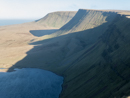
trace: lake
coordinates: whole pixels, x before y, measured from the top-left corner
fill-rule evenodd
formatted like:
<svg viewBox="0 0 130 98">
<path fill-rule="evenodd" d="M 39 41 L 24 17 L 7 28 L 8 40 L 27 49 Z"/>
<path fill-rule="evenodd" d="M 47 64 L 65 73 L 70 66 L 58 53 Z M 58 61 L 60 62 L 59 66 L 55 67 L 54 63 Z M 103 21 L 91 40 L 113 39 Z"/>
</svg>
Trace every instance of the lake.
<svg viewBox="0 0 130 98">
<path fill-rule="evenodd" d="M 44 70 L 40 69 L 30 68 L 25 68 L 21 69 L 17 69 L 17 70 L 12 72 L 8 72 L 4 73 L 5 72 L 0 72 L 0 98 L 59 98 L 59 95 L 62 89 L 63 77 L 57 75 L 49 71 Z"/>
</svg>

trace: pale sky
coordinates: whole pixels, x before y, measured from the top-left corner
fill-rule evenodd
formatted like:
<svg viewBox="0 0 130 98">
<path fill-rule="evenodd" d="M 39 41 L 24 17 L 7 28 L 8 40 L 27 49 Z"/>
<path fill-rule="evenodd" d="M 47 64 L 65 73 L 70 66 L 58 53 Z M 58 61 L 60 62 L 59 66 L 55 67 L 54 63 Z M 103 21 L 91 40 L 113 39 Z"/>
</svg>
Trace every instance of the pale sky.
<svg viewBox="0 0 130 98">
<path fill-rule="evenodd" d="M 130 10 L 130 0 L 0 0 L 0 19 L 38 19 L 43 17 L 48 13 L 58 11 L 77 11 L 79 9 L 111 9 L 126 10 Z"/>
</svg>

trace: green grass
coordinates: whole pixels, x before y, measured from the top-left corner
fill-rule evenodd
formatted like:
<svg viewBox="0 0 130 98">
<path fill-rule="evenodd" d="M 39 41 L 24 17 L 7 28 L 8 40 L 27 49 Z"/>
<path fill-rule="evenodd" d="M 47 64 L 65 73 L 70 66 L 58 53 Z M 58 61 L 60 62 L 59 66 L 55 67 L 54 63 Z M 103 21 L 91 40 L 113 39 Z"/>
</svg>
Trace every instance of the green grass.
<svg viewBox="0 0 130 98">
<path fill-rule="evenodd" d="M 46 16 L 36 22 L 39 23 L 48 27 L 59 28 L 66 24 L 68 22 L 73 18 L 76 13 L 76 11 L 67 11 L 69 12 L 66 11 L 62 12 L 55 12 L 47 14 Z"/>
</svg>

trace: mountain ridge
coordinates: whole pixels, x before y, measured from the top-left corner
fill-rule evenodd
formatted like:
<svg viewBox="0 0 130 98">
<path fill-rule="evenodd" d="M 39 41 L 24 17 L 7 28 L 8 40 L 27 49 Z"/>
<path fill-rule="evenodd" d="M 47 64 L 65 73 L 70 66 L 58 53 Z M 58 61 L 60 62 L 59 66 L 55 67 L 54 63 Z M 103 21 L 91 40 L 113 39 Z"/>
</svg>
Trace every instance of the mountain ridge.
<svg viewBox="0 0 130 98">
<path fill-rule="evenodd" d="M 61 27 L 65 24 L 71 20 L 76 13 L 76 11 L 56 11 L 58 12 L 53 12 L 49 13 L 45 16 L 42 18 L 36 21 L 36 23 L 38 23 L 43 25 L 52 27 L 56 28 L 60 28 Z"/>
</svg>

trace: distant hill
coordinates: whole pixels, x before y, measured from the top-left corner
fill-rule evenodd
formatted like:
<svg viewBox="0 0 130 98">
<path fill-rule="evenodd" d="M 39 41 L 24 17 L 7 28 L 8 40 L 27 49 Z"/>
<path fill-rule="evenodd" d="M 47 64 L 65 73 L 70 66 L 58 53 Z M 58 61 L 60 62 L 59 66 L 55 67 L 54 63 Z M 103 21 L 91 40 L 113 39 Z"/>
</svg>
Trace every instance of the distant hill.
<svg viewBox="0 0 130 98">
<path fill-rule="evenodd" d="M 73 18 L 76 13 L 76 11 L 62 11 L 60 12 L 53 12 L 48 14 L 44 17 L 36 21 L 38 23 L 42 24 L 43 26 L 50 27 L 59 28 L 66 24 L 68 22 Z"/>
<path fill-rule="evenodd" d="M 129 30 L 130 32 L 130 26 L 129 11 L 125 11 L 95 10 L 90 10 L 80 9 L 72 19 L 53 34 L 43 36 L 37 41 L 33 41 L 29 44 L 33 46 L 33 48 L 26 52 L 27 56 L 10 67 L 8 71 L 13 71 L 14 68 L 39 68 L 51 71 L 55 73 L 64 77 L 63 89 L 61 95 L 60 93 L 60 98 L 115 98 L 113 97 L 119 98 L 123 98 L 130 95 L 130 64 L 130 35 Z M 47 21 L 42 24 L 47 23 L 51 24 L 50 27 L 53 27 L 59 24 L 54 25 L 53 21 L 48 21 L 51 19 L 44 18 L 43 20 L 47 19 Z M 39 24 L 40 20 L 35 23 Z M 52 20 L 56 20 L 53 17 Z M 58 20 L 62 23 L 60 19 Z"/>
</svg>

